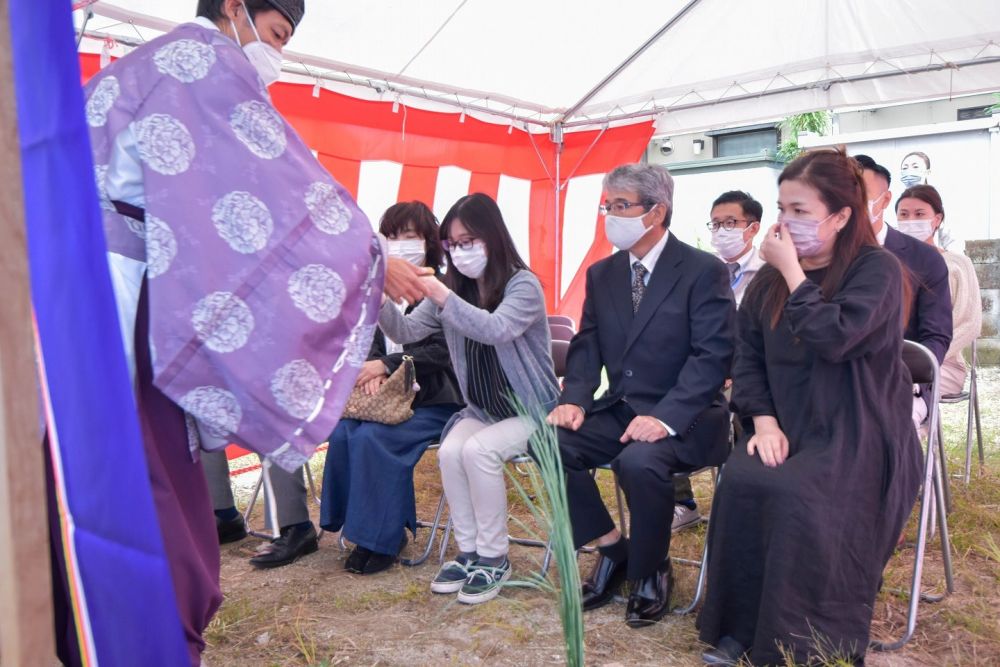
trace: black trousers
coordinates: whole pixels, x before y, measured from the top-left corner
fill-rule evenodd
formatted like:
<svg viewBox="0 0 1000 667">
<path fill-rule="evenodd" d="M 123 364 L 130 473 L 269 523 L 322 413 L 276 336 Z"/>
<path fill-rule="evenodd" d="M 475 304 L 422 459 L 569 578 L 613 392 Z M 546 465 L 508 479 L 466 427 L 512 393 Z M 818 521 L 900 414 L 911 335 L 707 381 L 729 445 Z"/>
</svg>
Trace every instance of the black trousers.
<svg viewBox="0 0 1000 667">
<path fill-rule="evenodd" d="M 609 463 L 617 476 L 630 511 L 628 578 L 635 580 L 654 574 L 657 568 L 668 556 L 674 503 L 673 473 L 690 471 L 695 468 L 678 459 L 671 437 L 652 442 L 631 442 L 624 445 L 618 440 L 636 414 L 628 404 L 622 401 L 586 417 L 578 432 L 559 428 L 560 453 L 567 478 L 567 492 L 575 546 L 580 547 L 613 530 L 616 526 L 601 498 L 598 487 L 590 472 L 595 467 Z"/>
</svg>

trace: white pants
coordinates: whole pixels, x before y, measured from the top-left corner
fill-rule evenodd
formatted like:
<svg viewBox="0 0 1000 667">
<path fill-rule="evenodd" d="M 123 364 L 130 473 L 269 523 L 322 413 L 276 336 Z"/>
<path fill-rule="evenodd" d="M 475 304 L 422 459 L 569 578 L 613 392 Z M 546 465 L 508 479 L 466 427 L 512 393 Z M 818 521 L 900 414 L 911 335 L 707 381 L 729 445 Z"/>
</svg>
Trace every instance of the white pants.
<svg viewBox="0 0 1000 667">
<path fill-rule="evenodd" d="M 530 420 L 514 417 L 492 424 L 486 424 L 473 418 L 465 418 L 455 424 L 442 442 L 438 453 L 443 485 L 458 546 L 462 552 L 476 552 L 480 557 L 494 558 L 505 556 L 508 552 L 507 495 L 504 471 L 505 462 L 515 456 L 526 452 L 528 441 L 534 429 Z"/>
</svg>

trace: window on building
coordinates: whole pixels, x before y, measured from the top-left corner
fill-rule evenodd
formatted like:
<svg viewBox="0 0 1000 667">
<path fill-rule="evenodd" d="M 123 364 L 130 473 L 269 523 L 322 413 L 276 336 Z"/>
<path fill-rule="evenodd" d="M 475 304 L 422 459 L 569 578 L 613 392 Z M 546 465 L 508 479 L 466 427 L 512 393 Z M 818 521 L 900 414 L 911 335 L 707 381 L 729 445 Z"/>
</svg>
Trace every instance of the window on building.
<svg viewBox="0 0 1000 667">
<path fill-rule="evenodd" d="M 775 153 L 778 147 L 778 132 L 776 127 L 772 125 L 763 127 L 744 128 L 731 131 L 718 131 L 713 133 L 714 157 L 729 157 L 759 155 L 765 152 Z"/>
<path fill-rule="evenodd" d="M 957 120 L 961 121 L 966 120 L 989 117 L 989 115 L 986 111 L 987 105 L 979 106 L 959 109 L 957 112 Z"/>
</svg>

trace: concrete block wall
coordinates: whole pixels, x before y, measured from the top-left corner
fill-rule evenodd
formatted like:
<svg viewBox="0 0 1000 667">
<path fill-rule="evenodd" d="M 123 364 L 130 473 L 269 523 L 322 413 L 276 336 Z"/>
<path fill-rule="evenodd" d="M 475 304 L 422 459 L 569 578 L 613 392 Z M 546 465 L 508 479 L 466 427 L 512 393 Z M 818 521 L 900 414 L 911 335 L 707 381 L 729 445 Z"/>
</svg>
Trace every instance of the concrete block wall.
<svg viewBox="0 0 1000 667">
<path fill-rule="evenodd" d="M 983 310 L 983 322 L 982 335 L 978 342 L 978 361 L 981 366 L 993 366 L 1000 365 L 1000 239 L 971 241 L 966 243 L 966 252 L 975 266 L 981 290 Z"/>
</svg>

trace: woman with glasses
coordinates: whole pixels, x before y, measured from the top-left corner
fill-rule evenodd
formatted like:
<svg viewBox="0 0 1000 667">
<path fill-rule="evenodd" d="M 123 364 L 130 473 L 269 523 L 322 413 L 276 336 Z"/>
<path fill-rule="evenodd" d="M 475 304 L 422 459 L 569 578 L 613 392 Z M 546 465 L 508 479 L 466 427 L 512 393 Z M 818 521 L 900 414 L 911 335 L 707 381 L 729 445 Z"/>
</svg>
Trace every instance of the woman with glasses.
<svg viewBox="0 0 1000 667">
<path fill-rule="evenodd" d="M 430 585 L 434 593 L 458 593 L 459 603 L 476 604 L 493 599 L 512 572 L 508 557 L 507 508 L 503 462 L 525 451 L 534 427 L 532 421 L 518 416 L 514 396 L 529 410 L 546 413 L 554 407 L 558 392 L 550 348 L 550 337 L 542 285 L 518 254 L 495 200 L 479 192 L 459 199 L 444 218 L 440 231 L 448 257 L 446 278 L 424 278 L 425 300 L 406 316 L 388 301 L 381 307 L 379 323 L 386 335 L 402 345 L 443 331 L 466 406 L 446 427 L 439 453 L 442 481 L 460 553 L 442 566 Z"/>
<path fill-rule="evenodd" d="M 768 264 L 757 274 L 738 313 L 739 329 L 733 373 L 733 406 L 746 430 L 725 465 L 712 509 L 706 601 L 699 619 L 700 639 L 716 648 L 702 655 L 707 664 L 809 664 L 831 661 L 863 665 L 875 601 L 882 573 L 913 506 L 920 483 L 921 451 L 911 421 L 912 379 L 901 358 L 908 288 L 897 258 L 879 246 L 870 223 L 861 165 L 838 150 L 817 150 L 790 161 L 779 178 L 778 223 L 770 228 L 760 248 Z"/>
</svg>

